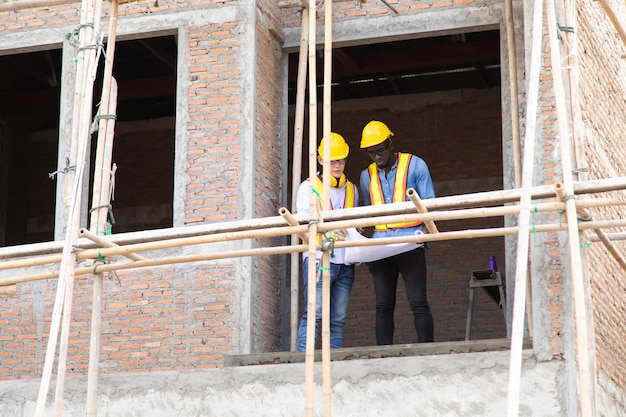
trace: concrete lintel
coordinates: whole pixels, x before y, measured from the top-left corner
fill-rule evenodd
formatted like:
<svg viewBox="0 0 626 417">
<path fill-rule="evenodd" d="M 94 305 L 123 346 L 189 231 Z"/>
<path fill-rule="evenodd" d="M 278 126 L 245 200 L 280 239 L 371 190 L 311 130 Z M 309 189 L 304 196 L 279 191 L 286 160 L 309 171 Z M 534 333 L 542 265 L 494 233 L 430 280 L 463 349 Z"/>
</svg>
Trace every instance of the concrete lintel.
<svg viewBox="0 0 626 417">
<path fill-rule="evenodd" d="M 490 0 L 478 6 L 472 5 L 453 7 L 409 13 L 391 14 L 372 17 L 336 20 L 333 24 L 333 43 L 337 46 L 349 46 L 362 44 L 375 39 L 375 42 L 384 42 L 393 40 L 412 39 L 423 37 L 429 37 L 457 33 L 464 33 L 495 29 L 499 29 L 503 13 L 503 5 L 501 1 Z M 285 34 L 284 49 L 288 52 L 297 52 L 299 48 L 301 27 L 289 27 L 284 30 Z M 318 26 L 316 43 L 321 46 L 323 42 L 323 22 L 319 22 Z"/>
</svg>

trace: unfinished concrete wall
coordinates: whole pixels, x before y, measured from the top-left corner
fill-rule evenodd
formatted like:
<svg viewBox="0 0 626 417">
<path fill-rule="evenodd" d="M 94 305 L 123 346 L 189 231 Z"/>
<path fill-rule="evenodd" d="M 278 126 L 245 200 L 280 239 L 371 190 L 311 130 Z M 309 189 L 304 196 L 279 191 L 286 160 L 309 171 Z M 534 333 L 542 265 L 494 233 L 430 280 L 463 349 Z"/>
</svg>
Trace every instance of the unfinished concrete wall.
<svg viewBox="0 0 626 417">
<path fill-rule="evenodd" d="M 398 417 L 453 417 L 462 416 L 500 417 L 506 414 L 508 353 L 503 352 L 358 360 L 332 362 L 332 410 L 334 415 L 353 417 L 393 416 Z M 304 415 L 304 364 L 297 364 L 265 365 L 181 373 L 169 372 L 155 372 L 130 376 L 114 375 L 100 377 L 99 385 L 98 416 L 148 416 L 153 417 L 196 416 L 271 417 Z M 564 416 L 560 403 L 558 388 L 561 361 L 538 362 L 526 351 L 520 397 L 520 415 L 538 417 Z M 31 416 L 34 409 L 37 389 L 35 381 L 0 382 L 0 414 L 15 417 Z M 72 378 L 65 383 L 70 394 L 65 396 L 64 417 L 84 416 L 85 378 Z M 323 416 L 321 364 L 315 366 L 314 416 Z"/>
</svg>

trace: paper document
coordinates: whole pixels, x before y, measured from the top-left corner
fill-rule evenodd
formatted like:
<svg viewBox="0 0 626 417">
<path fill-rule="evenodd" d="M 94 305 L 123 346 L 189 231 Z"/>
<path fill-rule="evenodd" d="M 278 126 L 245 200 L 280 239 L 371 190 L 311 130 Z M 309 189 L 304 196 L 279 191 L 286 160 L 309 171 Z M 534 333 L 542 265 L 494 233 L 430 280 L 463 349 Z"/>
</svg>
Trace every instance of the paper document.
<svg viewBox="0 0 626 417">
<path fill-rule="evenodd" d="M 348 263 L 370 262 L 382 259 L 418 248 L 424 244 L 412 243 L 399 243 L 395 244 L 368 246 L 345 247 L 345 261 Z M 349 228 L 348 227 L 346 241 L 364 240 L 373 240 L 362 235 L 354 228 Z"/>
</svg>

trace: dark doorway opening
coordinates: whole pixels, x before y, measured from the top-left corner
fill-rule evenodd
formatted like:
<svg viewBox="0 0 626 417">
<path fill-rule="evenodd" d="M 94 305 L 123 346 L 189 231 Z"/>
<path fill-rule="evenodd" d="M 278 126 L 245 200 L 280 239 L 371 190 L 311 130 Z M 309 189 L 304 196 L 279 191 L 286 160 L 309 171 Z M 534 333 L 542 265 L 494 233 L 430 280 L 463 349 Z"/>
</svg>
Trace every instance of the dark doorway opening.
<svg viewBox="0 0 626 417">
<path fill-rule="evenodd" d="M 394 133 L 394 150 L 413 153 L 425 160 L 429 167 L 438 197 L 501 189 L 503 184 L 500 34 L 498 29 L 390 42 L 373 41 L 367 44 L 333 49 L 332 101 L 332 130 L 343 135 L 350 148 L 345 171 L 347 177 L 358 185 L 361 171 L 372 161 L 360 147 L 361 131 L 370 120 L 384 121 Z M 435 242 L 430 245 L 427 253 L 429 302 L 435 321 L 435 341 L 462 341 L 465 337 L 470 272 L 486 268 L 488 257 L 494 254 L 504 266 L 504 238 L 496 238 Z M 372 279 L 365 264 L 356 267 L 356 278 L 350 299 L 348 318 L 344 332 L 344 347 L 374 345 L 375 298 Z M 506 328 L 502 313 L 486 292 L 481 292 L 474 300 L 474 312 L 479 309 L 480 313 L 474 315 L 471 332 L 473 339 L 506 338 Z M 414 343 L 416 339 L 412 316 L 400 277 L 397 296 L 395 343 Z M 463 230 L 503 226 L 502 217 L 477 221 L 467 220 L 438 222 L 439 231 Z M 298 53 L 289 56 L 289 100 L 291 107 L 289 122 L 290 156 L 292 153 Z M 317 144 L 322 135 L 323 51 L 319 51 L 317 64 L 318 130 Z M 300 181 L 308 177 L 308 112 L 305 118 L 302 168 Z"/>
</svg>

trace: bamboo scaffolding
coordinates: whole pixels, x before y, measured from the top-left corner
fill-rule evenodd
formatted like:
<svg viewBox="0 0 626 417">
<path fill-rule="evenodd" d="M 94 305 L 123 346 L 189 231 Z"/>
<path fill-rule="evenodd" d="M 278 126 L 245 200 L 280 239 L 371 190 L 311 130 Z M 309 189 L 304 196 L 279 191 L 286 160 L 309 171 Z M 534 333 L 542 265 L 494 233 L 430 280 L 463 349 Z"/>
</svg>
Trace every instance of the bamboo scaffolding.
<svg viewBox="0 0 626 417">
<path fill-rule="evenodd" d="M 590 371 L 595 368 L 593 359 L 589 352 L 591 345 L 589 339 L 594 336 L 588 334 L 588 324 L 590 307 L 586 302 L 586 293 L 580 251 L 579 231 L 576 224 L 578 213 L 574 199 L 572 172 L 570 137 L 561 69 L 561 56 L 558 38 L 555 6 L 553 0 L 547 0 L 547 20 L 549 32 L 549 41 L 551 57 L 553 84 L 556 102 L 557 123 L 560 139 L 561 159 L 563 175 L 563 189 L 565 196 L 572 283 L 575 318 L 575 337 L 577 364 L 578 395 L 579 415 L 583 417 L 590 417 L 595 416 L 595 393 L 594 380 L 595 376 Z"/>
<path fill-rule="evenodd" d="M 117 245 L 109 240 L 101 249 L 90 248 L 78 251 L 76 255 L 77 260 L 95 259 L 120 255 L 130 257 L 138 252 L 168 249 L 176 247 L 214 243 L 244 239 L 255 239 L 265 237 L 273 237 L 294 234 L 303 234 L 308 229 L 307 225 L 284 227 L 269 227 L 265 229 L 198 235 L 191 237 L 176 238 L 135 243 L 124 245 Z M 354 215 L 352 219 L 327 221 L 319 225 L 319 230 L 323 232 L 335 229 L 342 229 L 350 227 L 362 227 L 373 226 L 379 223 L 388 223 L 422 221 L 437 221 L 484 218 L 520 214 L 520 205 L 506 205 L 497 207 L 487 207 L 395 215 L 381 216 L 372 215 L 363 217 L 360 213 Z M 62 255 L 52 255 L 38 258 L 17 260 L 0 263 L 0 270 L 23 268 L 61 262 Z M 577 201 L 577 205 L 580 209 L 613 205 L 626 205 L 625 201 L 617 199 L 604 198 Z M 543 212 L 550 211 L 561 212 L 565 210 L 565 202 L 548 202 L 533 204 L 531 212 Z M 9 285 L 4 278 L 0 278 L 0 285 Z M 355 212 L 355 209 L 346 209 L 346 212 Z M 619 227 L 607 225 L 601 227 Z M 106 240 L 102 236 L 98 240 Z M 335 244 L 341 245 L 342 241 Z"/>
<path fill-rule="evenodd" d="M 264 256 L 308 251 L 308 247 L 304 245 L 290 246 L 266 247 L 244 250 L 236 250 L 213 253 L 160 258 L 151 258 L 133 262 L 121 263 L 110 263 L 97 266 L 96 273 L 143 268 L 174 264 L 209 261 L 224 259 L 257 256 Z M 502 227 L 496 228 L 470 229 L 459 231 L 441 232 L 433 234 L 427 234 L 389 238 L 381 238 L 351 241 L 338 241 L 334 244 L 336 248 L 341 248 L 361 246 L 373 246 L 402 243 L 423 243 L 452 240 L 487 238 L 519 235 L 520 227 Z M 0 278 L 0 288 L 26 282 L 59 278 L 59 271 L 43 273 L 17 277 L 10 277 Z M 578 224 L 578 229 L 583 230 L 620 227 L 626 227 L 626 219 L 624 220 L 611 220 L 584 222 Z M 559 223 L 536 225 L 528 233 L 533 235 L 540 233 L 567 231 L 567 226 Z M 75 270 L 75 276 L 86 275 L 94 273 L 94 267 L 82 267 Z M 327 228 L 334 227 L 328 224 Z M 405 221 L 408 217 L 402 217 Z"/>
<path fill-rule="evenodd" d="M 111 0 L 111 7 L 109 18 L 107 49 L 103 74 L 103 84 L 100 104 L 98 134 L 93 185 L 93 195 L 91 215 L 91 232 L 98 234 L 106 234 L 105 227 L 107 221 L 112 194 L 114 169 L 112 167 L 112 159 L 115 121 L 111 116 L 116 115 L 117 105 L 117 84 L 112 75 L 115 52 L 118 15 L 118 0 Z M 94 273 L 93 283 L 91 327 L 87 387 L 86 416 L 93 417 L 97 416 L 97 388 L 98 382 L 101 329 L 101 320 L 103 285 L 103 273 Z M 81 228 L 80 234 L 94 239 L 94 235 Z M 139 260 L 144 259 L 137 254 L 128 254 L 131 259 Z"/>
<path fill-rule="evenodd" d="M 526 126 L 524 142 L 524 157 L 522 165 L 522 194 L 520 200 L 520 213 L 518 220 L 520 231 L 517 242 L 517 261 L 515 275 L 515 286 L 512 323 L 507 413 L 507 417 L 514 417 L 519 415 L 519 403 L 523 340 L 524 332 L 525 302 L 529 286 L 527 282 L 529 251 L 529 228 L 531 197 L 530 191 L 533 179 L 535 141 L 537 132 L 537 120 L 539 80 L 541 64 L 542 20 L 543 0 L 534 2 L 532 27 L 530 71 L 528 76 Z"/>
<path fill-rule="evenodd" d="M 626 272 L 626 260 L 612 244 L 607 234 L 602 229 L 595 229 L 592 231 L 596 233 L 597 240 L 601 241 L 609 252 L 622 268 Z M 584 221 L 590 221 L 593 217 L 588 209 L 577 205 L 577 216 Z M 556 186 L 556 190 L 559 201 L 565 201 L 566 197 L 565 191 L 559 182 Z"/>
<path fill-rule="evenodd" d="M 324 162 L 323 167 L 323 210 L 331 210 L 330 195 L 330 181 L 331 173 L 330 169 L 331 153 L 330 139 L 331 127 L 331 93 L 332 71 L 332 21 L 333 7 L 332 0 L 324 0 L 324 52 L 323 113 L 323 136 L 326 140 L 323 158 Z M 331 281 L 330 256 L 329 247 L 322 245 L 322 327 L 322 367 L 323 411 L 324 417 L 332 417 L 332 384 L 330 338 L 330 299 Z M 310 77 L 317 77 L 313 72 Z"/>
<path fill-rule="evenodd" d="M 82 84 L 79 90 L 81 93 L 78 101 L 79 105 L 79 118 L 77 130 L 73 131 L 73 141 L 78 144 L 77 163 L 77 169 L 74 181 L 76 185 L 73 189 L 72 206 L 70 210 L 66 239 L 71 245 L 75 244 L 78 238 L 78 230 L 80 226 L 80 214 L 82 203 L 82 186 L 85 175 L 88 169 L 91 119 L 92 119 L 93 87 L 95 81 L 101 44 L 100 25 L 102 6 L 102 0 L 95 0 L 90 3 L 85 0 L 86 6 L 85 15 L 87 24 L 93 23 L 93 29 L 85 33 L 89 35 L 80 39 L 80 47 L 77 53 L 86 49 L 90 52 L 84 54 L 86 71 L 82 73 L 82 79 L 78 80 Z M 75 252 L 68 249 L 64 254 L 62 265 L 65 261 L 67 278 L 64 294 L 63 317 L 59 349 L 54 406 L 54 417 L 61 417 L 63 410 L 63 402 L 71 321 L 76 260 Z"/>
<path fill-rule="evenodd" d="M 288 226 L 284 218 L 279 216 L 190 226 L 130 233 L 110 236 L 110 241 L 120 245 L 133 244 L 138 242 L 167 240 L 175 238 L 186 238 L 202 235 L 242 231 L 261 230 L 265 228 Z M 480 206 L 491 206 L 519 201 L 521 194 L 521 189 L 509 189 L 434 198 L 422 201 L 429 211 Z M 407 213 L 415 213 L 415 205 L 411 202 L 388 204 L 320 212 L 325 222 L 356 218 Z M 61 252 L 65 241 L 57 241 L 40 244 L 0 248 L 0 259 L 4 260 L 24 257 L 45 256 Z M 577 196 L 591 194 L 626 190 L 626 176 L 605 179 L 574 182 L 574 191 Z M 533 186 L 530 197 L 534 200 L 555 197 L 554 185 Z M 90 240 L 83 240 L 74 246 L 80 249 L 88 249 L 96 247 Z M 300 224 L 309 224 L 309 214 L 292 214 Z M 1 262 L 0 267 L 1 271 L 6 262 Z M 32 265 L 41 264 L 34 260 Z"/>
<path fill-rule="evenodd" d="M 296 213 L 297 192 L 301 181 L 304 113 L 308 48 L 309 23 L 308 12 L 308 8 L 305 7 L 302 11 L 302 18 L 300 44 L 299 58 L 297 78 L 297 87 L 295 108 L 294 131 L 292 167 L 292 194 L 291 203 L 292 211 Z M 299 317 L 298 299 L 299 293 L 300 261 L 298 252 L 291 253 L 291 280 L 290 293 L 291 297 L 290 320 L 290 326 L 291 330 L 290 343 L 291 351 L 296 351 Z M 304 234 L 291 236 L 292 245 L 299 245 L 299 238 L 308 243 L 308 238 L 302 239 Z"/>
<path fill-rule="evenodd" d="M 314 385 L 314 360 L 316 309 L 316 262 L 311 261 L 316 258 L 316 239 L 318 232 L 318 222 L 314 221 L 309 224 L 308 250 L 309 254 L 307 296 L 307 325 L 305 359 L 305 402 L 304 411 L 305 417 L 313 417 Z M 309 112 L 309 177 L 312 181 L 316 176 L 317 113 L 316 58 L 316 20 L 317 16 L 315 0 L 309 0 L 308 5 L 309 34 L 308 38 L 309 44 L 308 48 Z M 311 219 L 318 219 L 318 202 L 315 195 L 311 192 L 309 211 Z"/>
<path fill-rule="evenodd" d="M 69 221 L 63 251 L 60 274 L 61 278 L 58 283 L 42 377 L 35 410 L 35 417 L 43 416 L 48 391 L 62 313 L 64 312 L 58 363 L 57 383 L 54 406 L 54 416 L 60 415 L 62 411 L 62 395 L 65 377 L 65 368 L 67 353 L 67 342 L 69 335 L 69 328 L 68 319 L 71 315 L 71 291 L 73 287 L 75 255 L 71 248 L 77 239 L 76 231 L 80 216 L 82 182 L 85 169 L 87 150 L 86 140 L 80 140 L 82 132 L 88 132 L 89 123 L 78 120 L 73 120 L 72 131 L 72 143 L 78 146 L 72 146 L 71 156 L 76 163 L 76 173 L 71 173 L 65 177 L 66 183 L 73 182 L 70 200 Z M 91 65 L 97 53 L 94 48 L 85 52 L 84 45 L 94 45 L 98 26 L 98 19 L 92 19 L 94 5 L 84 0 L 81 9 L 81 23 L 79 31 L 82 31 L 81 46 L 77 53 L 82 57 L 77 63 L 75 93 L 75 115 L 81 113 L 76 108 L 84 109 L 83 105 L 92 94 L 85 87 L 89 80 Z M 94 20 L 93 27 L 85 24 Z M 73 149 L 77 149 L 75 155 Z"/>
</svg>

